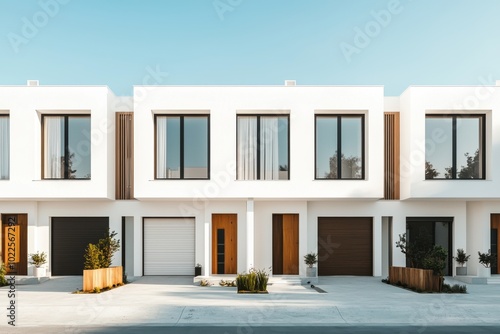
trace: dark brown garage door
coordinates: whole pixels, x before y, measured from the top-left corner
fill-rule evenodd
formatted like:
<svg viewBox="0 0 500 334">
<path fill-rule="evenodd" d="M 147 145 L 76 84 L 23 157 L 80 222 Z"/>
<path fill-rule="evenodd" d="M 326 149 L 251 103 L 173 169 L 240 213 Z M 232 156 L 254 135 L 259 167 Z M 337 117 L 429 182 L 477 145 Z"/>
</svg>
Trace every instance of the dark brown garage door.
<svg viewBox="0 0 500 334">
<path fill-rule="evenodd" d="M 318 275 L 322 276 L 333 275 L 347 275 L 372 276 L 372 218 L 362 217 L 318 217 Z"/>
<path fill-rule="evenodd" d="M 73 275 L 83 275 L 84 252 L 89 243 L 97 243 L 99 239 L 105 236 L 108 230 L 109 224 L 109 217 L 56 217 L 52 219 L 52 232 L 51 263 L 52 275 L 56 276 Z"/>
</svg>

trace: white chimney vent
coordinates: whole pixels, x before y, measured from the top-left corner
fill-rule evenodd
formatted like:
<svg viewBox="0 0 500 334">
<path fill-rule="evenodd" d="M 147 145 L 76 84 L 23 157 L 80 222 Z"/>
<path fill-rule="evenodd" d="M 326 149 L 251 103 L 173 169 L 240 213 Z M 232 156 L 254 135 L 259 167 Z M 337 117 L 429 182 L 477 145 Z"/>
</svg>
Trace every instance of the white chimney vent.
<svg viewBox="0 0 500 334">
<path fill-rule="evenodd" d="M 296 80 L 285 80 L 285 86 L 296 86 Z"/>
<path fill-rule="evenodd" d="M 500 80 L 496 80 L 496 86 L 500 86 Z"/>
<path fill-rule="evenodd" d="M 27 80 L 27 86 L 39 86 L 39 81 L 37 80 Z"/>
</svg>

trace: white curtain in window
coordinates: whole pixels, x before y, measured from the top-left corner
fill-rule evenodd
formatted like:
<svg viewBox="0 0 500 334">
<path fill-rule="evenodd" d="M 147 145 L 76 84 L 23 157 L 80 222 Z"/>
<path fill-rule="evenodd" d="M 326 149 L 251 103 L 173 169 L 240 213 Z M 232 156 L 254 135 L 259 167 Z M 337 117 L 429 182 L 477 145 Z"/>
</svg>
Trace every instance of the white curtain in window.
<svg viewBox="0 0 500 334">
<path fill-rule="evenodd" d="M 10 148 L 9 121 L 9 117 L 0 117 L 0 179 L 9 179 L 9 162 L 10 154 L 9 152 Z"/>
<path fill-rule="evenodd" d="M 44 148 L 45 152 L 44 163 L 44 178 L 52 178 L 56 179 L 64 177 L 64 164 L 63 141 L 64 117 L 54 117 L 44 117 Z"/>
<path fill-rule="evenodd" d="M 257 118 L 248 116 L 238 116 L 238 145 L 237 150 L 238 154 L 237 159 L 237 163 L 238 169 L 237 174 L 238 180 L 255 180 L 257 176 Z"/>
<path fill-rule="evenodd" d="M 279 180 L 279 152 L 278 129 L 278 117 L 261 117 L 260 131 L 261 135 L 260 146 L 260 179 L 265 180 Z"/>
<path fill-rule="evenodd" d="M 156 130 L 157 135 L 156 142 L 157 151 L 156 154 L 157 164 L 156 168 L 157 178 L 167 178 L 167 117 L 157 117 L 156 120 L 157 129 Z"/>
</svg>

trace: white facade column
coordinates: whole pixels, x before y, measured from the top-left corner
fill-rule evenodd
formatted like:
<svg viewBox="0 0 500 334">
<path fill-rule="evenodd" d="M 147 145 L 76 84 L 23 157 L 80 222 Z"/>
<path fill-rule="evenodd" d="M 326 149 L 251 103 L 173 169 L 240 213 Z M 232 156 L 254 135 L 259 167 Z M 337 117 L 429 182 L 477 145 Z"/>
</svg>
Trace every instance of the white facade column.
<svg viewBox="0 0 500 334">
<path fill-rule="evenodd" d="M 406 217 L 402 215 L 394 215 L 392 223 L 392 265 L 400 267 L 406 267 L 406 259 L 405 255 L 401 251 L 401 249 L 396 247 L 396 242 L 399 241 L 399 235 L 406 233 Z"/>
<path fill-rule="evenodd" d="M 254 199 L 247 199 L 246 226 L 246 244 L 247 248 L 246 251 L 246 269 L 247 271 L 254 267 L 254 209 Z"/>
<path fill-rule="evenodd" d="M 210 246 L 211 216 L 209 212 L 209 210 L 205 210 L 204 213 L 204 237 L 203 244 L 204 252 L 202 268 L 202 275 L 205 276 L 209 276 L 212 272 L 212 270 L 210 266 L 210 258 L 211 250 Z"/>
<path fill-rule="evenodd" d="M 382 221 L 380 216 L 374 216 L 373 219 L 373 276 L 382 276 Z"/>
<path fill-rule="evenodd" d="M 134 216 L 134 248 L 133 246 L 134 252 L 134 276 L 143 276 L 143 222 L 141 216 Z"/>
</svg>

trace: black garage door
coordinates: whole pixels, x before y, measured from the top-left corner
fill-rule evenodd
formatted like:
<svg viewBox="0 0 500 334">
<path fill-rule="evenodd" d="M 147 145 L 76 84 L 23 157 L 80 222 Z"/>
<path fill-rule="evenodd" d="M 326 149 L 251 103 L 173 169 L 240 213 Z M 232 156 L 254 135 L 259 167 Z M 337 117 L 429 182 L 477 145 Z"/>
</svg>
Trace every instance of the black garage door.
<svg viewBox="0 0 500 334">
<path fill-rule="evenodd" d="M 373 271 L 372 264 L 372 218 L 368 217 L 320 217 L 318 220 L 318 275 L 322 276 L 331 275 L 348 275 L 371 276 Z"/>
<path fill-rule="evenodd" d="M 51 260 L 52 276 L 75 275 L 82 275 L 85 249 L 89 243 L 96 243 L 107 234 L 109 223 L 109 217 L 57 217 L 52 219 L 52 237 Z"/>
</svg>

